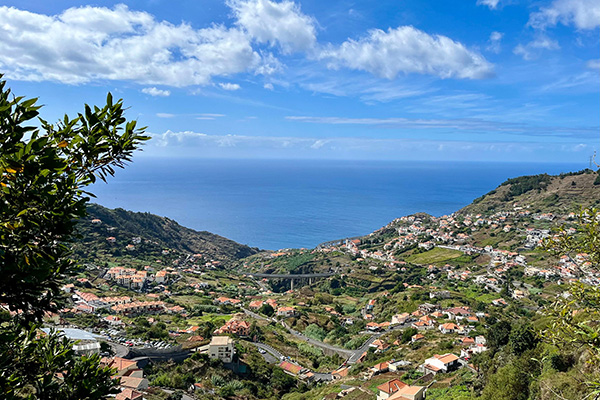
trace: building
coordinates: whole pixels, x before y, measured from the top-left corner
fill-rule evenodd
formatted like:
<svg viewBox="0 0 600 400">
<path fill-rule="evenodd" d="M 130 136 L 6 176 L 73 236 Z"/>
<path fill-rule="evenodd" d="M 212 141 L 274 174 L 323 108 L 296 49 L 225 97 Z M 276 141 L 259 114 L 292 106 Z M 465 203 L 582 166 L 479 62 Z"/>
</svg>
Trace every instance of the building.
<svg viewBox="0 0 600 400">
<path fill-rule="evenodd" d="M 106 321 L 109 325 L 114 326 L 119 326 L 123 325 L 122 319 L 116 316 L 110 315 L 104 318 L 105 323 Z"/>
<path fill-rule="evenodd" d="M 277 316 L 287 317 L 291 317 L 295 315 L 295 309 L 292 307 L 279 307 L 277 310 Z"/>
<path fill-rule="evenodd" d="M 240 307 L 242 304 L 241 300 L 229 298 L 227 297 L 220 297 L 214 300 L 213 299 L 213 303 L 220 305 L 231 305 L 235 306 Z"/>
<path fill-rule="evenodd" d="M 257 310 L 261 308 L 264 303 L 262 300 L 257 300 L 249 303 L 248 307 L 251 309 Z"/>
<path fill-rule="evenodd" d="M 292 362 L 283 360 L 279 365 L 279 367 L 283 369 L 285 373 L 286 373 L 293 376 L 297 376 L 306 370 L 301 366 Z"/>
<path fill-rule="evenodd" d="M 411 319 L 411 315 L 408 313 L 401 313 L 403 314 L 399 314 L 392 316 L 391 323 L 393 325 L 400 324 L 404 324 L 410 321 Z"/>
<path fill-rule="evenodd" d="M 234 344 L 233 340 L 229 337 L 225 336 L 214 336 L 210 342 L 208 352 L 209 358 L 214 359 L 219 359 L 225 363 L 229 363 L 232 362 L 234 354 Z"/>
<path fill-rule="evenodd" d="M 434 375 L 438 373 L 446 373 L 459 368 L 460 366 L 459 357 L 451 353 L 449 353 L 442 355 L 435 355 L 428 359 L 427 358 L 422 366 L 421 364 L 420 370 L 425 373 L 433 373 Z"/>
<path fill-rule="evenodd" d="M 158 271 L 155 276 L 155 282 L 158 283 L 163 283 L 166 281 L 168 272 L 165 270 L 160 270 L 162 271 Z"/>
<path fill-rule="evenodd" d="M 426 339 L 425 338 L 425 336 L 421 334 L 416 334 L 411 337 L 411 342 L 414 343 L 420 340 Z"/>
<path fill-rule="evenodd" d="M 58 330 L 61 335 L 73 342 L 72 348 L 77 355 L 90 355 L 100 353 L 100 343 L 98 340 L 99 336 L 80 329 L 72 328 L 60 328 Z M 49 328 L 42 328 L 41 331 L 48 335 L 52 330 Z"/>
<path fill-rule="evenodd" d="M 143 400 L 143 395 L 139 392 L 148 389 L 149 385 L 148 380 L 144 377 L 144 373 L 140 366 L 138 361 L 130 360 L 118 357 L 111 358 L 101 358 L 101 366 L 113 368 L 116 372 L 113 376 L 113 378 L 119 378 L 119 385 L 121 389 L 121 393 L 117 394 L 116 399 L 131 400 Z"/>
<path fill-rule="evenodd" d="M 377 387 L 378 391 L 377 400 L 424 400 L 426 388 L 419 386 L 411 386 L 397 379 L 393 379 Z"/>
<path fill-rule="evenodd" d="M 425 394 L 426 388 L 421 386 L 406 386 L 390 396 L 387 400 L 422 400 L 425 398 Z"/>
<path fill-rule="evenodd" d="M 231 334 L 235 334 L 239 336 L 250 336 L 250 323 L 246 321 L 231 319 L 224 325 L 213 333 L 218 334 L 223 334 L 227 333 Z"/>
<path fill-rule="evenodd" d="M 143 395 L 142 393 L 132 389 L 128 388 L 115 396 L 116 400 L 143 400 Z"/>
<path fill-rule="evenodd" d="M 110 358 L 102 358 L 101 363 L 104 367 L 105 366 L 116 369 L 116 373 L 114 376 L 124 377 L 128 377 L 143 378 L 143 370 L 139 366 L 137 361 L 135 361 L 119 357 L 114 357 Z"/>
<path fill-rule="evenodd" d="M 457 325 L 453 323 L 449 322 L 449 323 L 442 324 L 437 328 L 441 331 L 440 332 L 445 334 L 452 333 L 459 331 L 460 327 Z"/>
</svg>

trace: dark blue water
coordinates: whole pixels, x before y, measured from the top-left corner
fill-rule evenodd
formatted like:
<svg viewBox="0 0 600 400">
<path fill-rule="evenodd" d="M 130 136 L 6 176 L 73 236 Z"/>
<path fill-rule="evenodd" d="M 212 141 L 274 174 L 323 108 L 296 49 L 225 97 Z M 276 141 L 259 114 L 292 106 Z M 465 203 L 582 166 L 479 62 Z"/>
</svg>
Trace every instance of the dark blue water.
<svg viewBox="0 0 600 400">
<path fill-rule="evenodd" d="M 558 164 L 457 162 L 300 161 L 264 160 L 193 160 L 137 158 L 135 162 L 112 178 L 108 184 L 97 184 L 91 189 L 97 196 L 96 202 L 111 208 L 119 207 L 135 211 L 146 211 L 173 219 L 185 226 L 198 230 L 206 230 L 252 246 L 268 249 L 277 249 L 289 247 L 313 247 L 321 242 L 370 233 L 398 217 L 418 212 L 425 212 L 438 216 L 456 211 L 509 178 L 529 174 L 548 173 L 552 174 L 583 169 L 588 165 Z"/>
</svg>

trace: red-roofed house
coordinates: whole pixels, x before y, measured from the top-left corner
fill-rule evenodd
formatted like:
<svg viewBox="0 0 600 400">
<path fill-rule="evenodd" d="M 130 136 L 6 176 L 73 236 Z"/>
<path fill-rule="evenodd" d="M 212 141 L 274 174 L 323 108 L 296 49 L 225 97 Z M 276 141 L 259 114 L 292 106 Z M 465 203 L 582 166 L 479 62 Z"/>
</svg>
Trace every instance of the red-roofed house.
<svg viewBox="0 0 600 400">
<path fill-rule="evenodd" d="M 377 374 L 387 372 L 389 369 L 389 362 L 386 361 L 375 365 L 371 368 L 374 373 Z"/>
<path fill-rule="evenodd" d="M 370 322 L 366 324 L 366 328 L 371 331 L 378 331 L 381 329 L 379 324 L 375 322 Z"/>
<path fill-rule="evenodd" d="M 145 390 L 149 388 L 149 383 L 147 379 L 138 377 L 126 376 L 122 376 L 120 379 L 120 386 L 136 390 Z"/>
<path fill-rule="evenodd" d="M 110 315 L 104 318 L 105 323 L 106 321 L 109 325 L 116 326 L 123 325 L 122 319 L 116 316 Z"/>
<path fill-rule="evenodd" d="M 459 326 L 455 324 L 450 322 L 450 323 L 441 324 L 439 327 L 440 332 L 445 333 L 443 334 L 453 333 L 459 330 Z"/>
<path fill-rule="evenodd" d="M 248 307 L 256 310 L 261 308 L 263 304 L 263 301 L 259 300 L 255 301 L 253 301 L 249 303 Z"/>
<path fill-rule="evenodd" d="M 332 375 L 334 379 L 340 379 L 347 376 L 349 372 L 349 368 L 345 367 L 344 367 L 332 372 Z"/>
<path fill-rule="evenodd" d="M 397 379 L 394 379 L 378 386 L 377 388 L 379 392 L 377 396 L 377 400 L 385 400 L 389 398 L 393 394 L 397 392 L 401 389 L 408 386 L 407 384 Z"/>
<path fill-rule="evenodd" d="M 426 388 L 419 386 L 407 386 L 392 394 L 387 400 L 420 400 L 424 399 Z"/>
<path fill-rule="evenodd" d="M 116 400 L 143 400 L 143 394 L 135 390 L 128 388 L 126 389 L 125 389 L 120 393 L 116 395 Z"/>
<path fill-rule="evenodd" d="M 411 337 L 411 341 L 412 343 L 416 342 L 425 338 L 425 336 L 421 334 L 416 334 Z"/>
<path fill-rule="evenodd" d="M 224 325 L 213 333 L 221 335 L 225 333 L 234 334 L 241 336 L 248 336 L 250 333 L 250 324 L 246 321 L 235 320 L 231 319 Z"/>
</svg>

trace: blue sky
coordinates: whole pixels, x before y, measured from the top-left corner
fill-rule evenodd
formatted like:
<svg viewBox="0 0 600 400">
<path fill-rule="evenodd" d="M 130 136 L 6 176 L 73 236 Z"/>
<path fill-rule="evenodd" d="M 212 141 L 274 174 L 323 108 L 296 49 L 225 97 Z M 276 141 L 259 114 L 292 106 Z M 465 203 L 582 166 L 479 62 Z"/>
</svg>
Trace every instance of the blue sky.
<svg viewBox="0 0 600 400">
<path fill-rule="evenodd" d="M 154 137 L 141 156 L 220 158 L 290 158 L 581 162 L 584 167 L 600 143 L 600 2 L 594 0 L 525 1 L 517 0 L 271 1 L 267 0 L 144 1 L 83 3 L 78 1 L 0 1 L 0 69 L 17 95 L 39 96 L 45 119 L 56 120 L 64 113 L 75 114 L 86 103 L 102 104 L 108 91 L 125 100 L 130 118 L 136 118 Z"/>
</svg>

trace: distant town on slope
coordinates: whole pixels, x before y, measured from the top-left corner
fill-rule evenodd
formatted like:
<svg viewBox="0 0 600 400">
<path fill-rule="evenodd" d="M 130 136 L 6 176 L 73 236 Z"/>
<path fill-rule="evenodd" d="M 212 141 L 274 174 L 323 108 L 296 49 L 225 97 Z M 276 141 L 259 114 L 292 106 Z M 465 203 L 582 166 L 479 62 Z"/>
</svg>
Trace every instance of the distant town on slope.
<svg viewBox="0 0 600 400">
<path fill-rule="evenodd" d="M 584 252 L 556 255 L 544 250 L 544 241 L 557 235 L 553 229 L 560 226 L 568 236 L 580 233 L 579 207 L 593 207 L 600 203 L 597 173 L 587 170 L 558 176 L 539 175 L 512 179 L 452 215 L 435 217 L 422 213 L 398 218 L 382 228 L 363 237 L 334 240 L 312 249 L 282 249 L 275 251 L 258 251 L 209 233 L 191 231 L 167 219 L 147 214 L 91 206 L 89 219 L 80 223 L 81 240 L 72 245 L 82 264 L 79 275 L 63 284 L 68 301 L 58 315 L 48 315 L 47 325 L 83 329 L 95 334 L 74 345 L 79 353 L 102 352 L 106 364 L 117 367 L 123 393 L 159 400 L 168 396 L 161 388 L 178 389 L 201 398 L 366 399 L 496 399 L 500 389 L 511 399 L 527 394 L 560 392 L 563 398 L 577 399 L 587 378 L 599 372 L 585 362 L 584 350 L 565 349 L 541 340 L 540 332 L 547 328 L 551 305 L 565 293 L 570 283 L 582 283 L 595 287 L 600 285 L 600 274 L 592 256 Z M 528 363 L 552 353 L 545 366 Z M 516 365 L 528 365 L 527 375 L 522 375 Z M 79 339 L 81 334 L 66 330 L 67 335 Z"/>
</svg>

